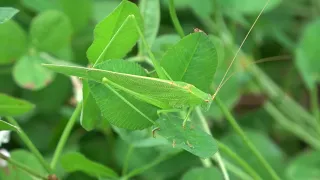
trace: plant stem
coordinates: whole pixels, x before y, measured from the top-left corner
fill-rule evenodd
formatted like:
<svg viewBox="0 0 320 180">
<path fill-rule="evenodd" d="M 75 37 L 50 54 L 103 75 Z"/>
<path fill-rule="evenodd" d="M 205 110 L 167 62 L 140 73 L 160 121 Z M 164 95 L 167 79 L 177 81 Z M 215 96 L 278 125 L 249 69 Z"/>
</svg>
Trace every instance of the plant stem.
<svg viewBox="0 0 320 180">
<path fill-rule="evenodd" d="M 142 173 L 147 170 L 157 165 L 167 159 L 174 156 L 175 155 L 181 152 L 178 151 L 173 153 L 160 156 L 150 163 L 140 168 L 135 169 L 133 170 L 125 176 L 124 175 L 123 179 L 128 180 L 126 179 L 132 178 L 132 177 Z"/>
<path fill-rule="evenodd" d="M 55 151 L 50 165 L 52 169 L 55 169 L 56 166 L 61 154 L 64 147 L 68 139 L 72 129 L 81 111 L 82 107 L 82 102 L 79 102 L 77 105 L 77 106 L 67 124 L 65 128 L 59 141 Z"/>
<path fill-rule="evenodd" d="M 169 11 L 171 19 L 176 30 L 182 39 L 185 35 L 184 32 L 178 19 L 175 8 L 174 4 L 174 0 L 169 0 Z"/>
<path fill-rule="evenodd" d="M 319 127 L 320 125 L 320 114 L 318 98 L 318 90 L 316 86 L 315 87 L 311 89 L 310 93 L 311 99 L 311 105 L 313 114 L 316 119 L 319 123 Z"/>
<path fill-rule="evenodd" d="M 220 99 L 219 97 L 215 97 L 217 98 L 215 99 L 217 104 L 223 113 L 226 117 L 226 118 L 231 125 L 239 136 L 240 136 L 243 141 L 249 148 L 256 157 L 269 173 L 272 177 L 272 178 L 276 180 L 280 180 L 280 178 L 268 163 L 260 153 L 249 139 L 245 134 L 244 132 L 238 124 L 233 116 L 228 109 Z"/>
<path fill-rule="evenodd" d="M 203 128 L 205 131 L 207 133 L 211 135 L 212 135 L 210 129 L 204 116 L 200 108 L 198 107 L 196 107 L 196 112 L 199 118 Z M 224 162 L 223 162 L 219 152 L 218 152 L 214 155 L 214 159 L 216 159 L 223 174 L 225 180 L 229 180 L 229 176 L 227 172 L 225 167 Z"/>
<path fill-rule="evenodd" d="M 6 161 L 13 166 L 17 167 L 22 170 L 36 178 L 38 178 L 42 180 L 47 180 L 48 178 L 44 176 L 43 176 L 37 172 L 22 164 L 14 160 L 13 159 L 6 156 L 1 153 L 0 154 L 0 159 L 2 159 Z"/>
<path fill-rule="evenodd" d="M 161 66 L 159 62 L 160 61 L 157 61 L 153 53 L 152 53 L 150 48 L 141 30 L 136 21 L 135 17 L 132 15 L 134 19 L 135 25 L 138 32 L 142 41 L 142 42 L 146 49 L 156 71 L 160 79 L 168 79 L 165 73 L 164 74 L 164 70 Z"/>
<path fill-rule="evenodd" d="M 239 163 L 249 174 L 250 175 L 256 180 L 262 180 L 262 179 L 252 167 L 244 160 L 235 153 L 229 148 L 227 146 L 220 142 L 218 142 L 219 149 L 223 152 L 227 154 L 233 159 Z"/>
<path fill-rule="evenodd" d="M 239 179 L 244 180 L 252 180 L 252 177 L 251 177 L 245 172 L 241 169 L 237 167 L 233 164 L 224 159 L 225 160 L 223 160 L 227 169 L 238 177 Z"/>
<path fill-rule="evenodd" d="M 49 174 L 53 172 L 49 165 L 48 166 L 48 162 L 46 162 L 44 158 L 36 147 L 32 142 L 27 135 L 22 129 L 19 125 L 14 118 L 10 117 L 6 117 L 9 123 L 13 124 L 13 125 L 18 127 L 20 130 L 17 132 L 20 138 L 25 144 L 29 149 L 35 156 L 43 167 L 44 167 Z"/>
</svg>

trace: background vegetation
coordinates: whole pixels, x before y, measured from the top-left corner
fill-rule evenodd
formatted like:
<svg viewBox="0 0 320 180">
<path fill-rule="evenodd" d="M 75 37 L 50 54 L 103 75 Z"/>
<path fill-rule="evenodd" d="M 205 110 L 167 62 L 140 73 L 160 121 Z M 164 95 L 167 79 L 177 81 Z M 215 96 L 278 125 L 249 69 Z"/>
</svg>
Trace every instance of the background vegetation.
<svg viewBox="0 0 320 180">
<path fill-rule="evenodd" d="M 234 117 L 252 143 L 281 179 L 294 180 L 309 180 L 320 179 L 320 114 L 319 103 L 320 57 L 320 0 L 271 0 L 246 41 L 231 70 L 236 73 L 223 87 L 219 93 L 219 102 L 214 101 L 209 110 L 204 114 L 214 138 L 219 141 L 220 153 L 231 179 L 275 179 L 270 172 L 250 150 L 239 134 L 243 132 L 230 123 Z M 33 103 L 36 107 L 31 111 L 15 118 L 23 130 L 47 160 L 51 160 L 62 133 L 75 109 L 77 86 L 71 78 L 54 72 L 42 66 L 41 63 L 66 62 L 87 66 L 89 62 L 86 52 L 94 40 L 93 33 L 95 26 L 116 8 L 122 2 L 115 0 L 0 0 L 0 7 L 13 7 L 20 10 L 12 19 L 0 25 L 0 92 Z M 172 147 L 171 143 L 159 141 L 152 138 L 151 129 L 140 131 L 127 131 L 114 127 L 104 121 L 88 132 L 77 120 L 60 158 L 57 162 L 57 176 L 62 179 L 73 180 L 107 179 L 114 171 L 118 174 L 128 175 L 133 172 L 131 179 L 155 179 L 159 180 L 190 179 L 222 179 L 222 174 L 214 159 L 213 166 L 206 165 L 191 153 Z M 194 32 L 194 28 L 199 28 L 209 35 L 216 46 L 219 57 L 219 64 L 210 92 L 214 93 L 234 55 L 251 26 L 266 2 L 261 0 L 175 0 L 175 9 L 185 35 Z M 145 36 L 157 60 L 161 59 L 166 51 L 180 40 L 170 16 L 168 0 L 142 0 L 133 2 L 139 6 L 144 22 Z M 11 132 L 10 143 L 1 144 L 1 148 L 7 149 L 14 159 L 41 173 L 46 172 L 34 155 L 29 152 L 29 148 L 17 133 Z M 147 69 L 151 69 L 149 56 L 140 41 L 126 56 L 125 60 L 138 62 Z M 0 179 L 15 179 L 31 180 L 32 176 L 18 169 L 4 167 L 0 168 Z M 230 150 L 252 167 L 258 176 L 254 178 L 249 170 L 234 157 Z M 268 62 L 247 66 L 250 62 L 268 57 L 277 61 Z M 67 164 L 75 157 L 77 163 L 87 167 L 75 167 Z M 77 155 L 69 152 L 78 152 L 87 158 Z M 123 36 L 123 42 L 127 41 L 128 36 Z M 1 104 L 8 102 L 2 98 Z"/>
</svg>

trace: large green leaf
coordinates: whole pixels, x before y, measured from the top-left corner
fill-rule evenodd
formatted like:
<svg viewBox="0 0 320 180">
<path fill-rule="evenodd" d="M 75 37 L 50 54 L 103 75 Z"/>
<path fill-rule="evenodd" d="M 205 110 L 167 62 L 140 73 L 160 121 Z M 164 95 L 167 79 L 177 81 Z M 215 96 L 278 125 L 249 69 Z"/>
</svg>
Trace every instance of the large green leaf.
<svg viewBox="0 0 320 180">
<path fill-rule="evenodd" d="M 8 64 L 13 62 L 18 58 L 24 53 L 25 53 L 27 45 L 26 42 L 26 35 L 22 28 L 16 23 L 14 21 L 10 20 L 6 22 L 1 24 L 0 25 L 0 65 L 4 64 Z"/>
<path fill-rule="evenodd" d="M 300 154 L 292 160 L 291 161 L 288 166 L 286 170 L 286 176 L 287 180 L 312 180 L 319 179 L 320 177 L 320 171 L 319 167 L 320 163 L 320 152 L 318 151 L 308 151 L 310 152 L 305 152 Z"/>
<path fill-rule="evenodd" d="M 71 21 L 72 24 L 75 31 L 79 31 L 83 29 L 87 26 L 92 15 L 93 6 L 92 2 L 94 2 L 91 0 L 59 0 L 61 7 L 64 13 L 68 16 Z M 76 9 L 75 7 L 76 4 Z"/>
<path fill-rule="evenodd" d="M 41 174 L 45 174 L 45 171 L 41 164 L 39 162 L 37 158 L 31 153 L 27 151 L 20 149 L 19 149 L 11 152 L 10 156 L 12 156 L 10 158 L 20 163 L 21 163 L 34 171 L 35 171 Z M 35 180 L 35 177 L 30 175 L 30 174 L 13 165 L 9 164 L 8 171 L 8 173 L 1 173 L 4 171 L 0 171 L 0 177 L 1 179 L 10 180 Z"/>
<path fill-rule="evenodd" d="M 300 41 L 296 50 L 296 65 L 302 75 L 303 79 L 305 82 L 308 88 L 313 88 L 317 84 L 315 83 L 320 81 L 320 60 L 319 62 L 320 56 L 320 48 L 319 44 L 320 36 L 319 30 L 320 26 L 320 19 L 319 19 L 307 25 L 303 33 Z"/>
<path fill-rule="evenodd" d="M 43 59 L 38 55 L 40 54 L 29 54 L 31 55 L 26 55 L 21 58 L 15 65 L 13 70 L 13 74 L 14 78 L 18 85 L 26 89 L 35 90 L 39 90 L 45 87 L 51 83 L 54 78 L 54 73 L 41 65 L 42 62 L 43 64 Z"/>
<path fill-rule="evenodd" d="M 0 116 L 11 116 L 20 115 L 25 113 L 28 112 L 34 108 L 34 105 L 24 100 L 19 99 L 9 96 L 5 94 L 0 93 Z"/>
<path fill-rule="evenodd" d="M 190 170 L 183 175 L 182 180 L 207 180 L 209 176 L 210 178 L 211 179 L 215 179 L 220 180 L 218 179 L 223 179 L 223 177 L 220 171 L 215 167 L 211 167 L 209 168 L 194 168 Z"/>
<path fill-rule="evenodd" d="M 250 132 L 249 130 L 245 132 L 247 136 L 256 147 L 261 154 L 271 166 L 278 174 L 283 174 L 284 169 L 285 155 L 282 151 L 276 144 L 271 141 L 271 139 L 264 134 L 260 132 L 251 130 Z M 248 164 L 252 167 L 254 167 L 255 171 L 264 179 L 272 179 L 270 175 L 266 169 L 262 166 L 259 160 L 254 156 L 252 154 L 245 145 L 240 137 L 236 133 L 232 132 L 227 135 L 221 139 L 222 142 L 244 159 L 245 159 Z M 223 157 L 224 157 L 231 162 L 237 163 L 231 158 L 227 155 L 221 152 Z"/>
<path fill-rule="evenodd" d="M 216 49 L 214 45 L 210 39 L 206 34 L 202 32 L 193 33 L 185 37 L 181 40 L 175 45 L 166 52 L 161 61 L 162 66 L 170 76 L 173 80 L 186 82 L 192 84 L 201 90 L 205 92 L 209 92 L 210 86 L 213 80 L 214 74 L 218 65 L 218 58 Z"/>
<path fill-rule="evenodd" d="M 108 59 L 112 59 L 123 58 L 132 48 L 136 43 L 139 38 L 139 34 L 136 28 L 136 22 L 141 29 L 143 29 L 142 20 L 138 7 L 134 3 L 124 0 L 114 11 L 97 25 L 94 31 L 94 39 L 93 43 L 89 48 L 87 52 L 87 56 L 90 62 L 94 64 L 98 60 L 100 62 Z"/>
<path fill-rule="evenodd" d="M 16 14 L 20 11 L 19 10 L 11 7 L 0 7 L 0 24 L 4 23 L 9 20 Z"/>
<path fill-rule="evenodd" d="M 122 99 L 104 85 L 93 81 L 89 81 L 90 92 L 91 92 L 104 118 L 114 125 L 121 128 L 130 129 L 143 129 L 151 126 L 152 124 L 149 119 L 153 120 L 153 121 L 157 119 L 157 113 L 156 115 L 157 108 L 149 104 L 139 100 L 134 97 L 126 92 L 118 90 L 116 91 L 126 99 Z M 119 60 L 110 60 L 97 65 L 98 68 L 112 71 L 138 75 L 142 76 L 146 76 L 146 72 L 142 68 L 136 64 L 130 62 Z M 135 107 L 135 108 L 124 101 L 126 100 Z"/>
<path fill-rule="evenodd" d="M 39 14 L 38 16 L 34 18 L 31 24 L 30 31 L 30 36 L 32 44 L 40 50 L 49 52 L 54 53 L 65 47 L 70 44 L 71 40 L 72 30 L 72 26 L 70 21 L 68 17 L 63 13 L 59 11 L 53 10 L 49 10 Z"/>
<path fill-rule="evenodd" d="M 185 127 L 182 126 L 183 119 L 179 117 L 172 115 L 167 115 L 161 116 L 159 120 L 157 121 L 159 125 L 159 130 L 155 132 L 168 140 L 168 141 L 172 143 L 174 147 L 182 148 L 191 153 L 202 158 L 208 158 L 213 156 L 218 150 L 216 143 L 212 136 L 203 131 L 203 130 L 190 122 L 186 123 Z"/>
<path fill-rule="evenodd" d="M 223 12 L 227 12 L 225 13 L 232 12 L 244 14 L 258 14 L 262 9 L 263 8 L 267 1 L 265 0 L 219 0 L 217 1 L 223 10 Z M 280 5 L 281 1 L 282 0 L 270 0 L 269 4 L 268 5 L 265 10 L 265 12 L 269 11 Z"/>
<path fill-rule="evenodd" d="M 154 105 L 160 108 L 167 109 L 177 108 L 192 107 L 199 105 L 206 110 L 209 108 L 212 102 L 212 96 L 198 89 L 192 85 L 184 82 L 164 80 L 160 79 L 141 76 L 116 72 L 91 68 L 87 68 L 74 66 L 54 65 L 47 64 L 43 66 L 45 66 L 55 71 L 63 74 L 77 76 L 90 79 L 103 84 L 108 84 L 116 88 L 126 92 L 130 94 L 139 99 Z"/>
<path fill-rule="evenodd" d="M 80 171 L 84 172 L 89 175 L 99 178 L 99 177 L 104 178 L 114 178 L 118 177 L 117 173 L 115 172 L 111 169 L 110 168 L 98 163 L 92 161 L 88 159 L 83 155 L 79 153 L 73 152 L 75 153 L 70 153 L 63 155 L 61 159 L 61 163 L 64 169 L 68 172 Z"/>
<path fill-rule="evenodd" d="M 150 48 L 151 46 L 152 48 L 153 43 L 156 38 L 159 29 L 160 23 L 160 4 L 159 0 L 141 0 L 139 5 L 141 13 L 144 19 L 144 36 Z M 142 42 L 140 40 L 139 45 L 139 49 L 145 56 L 147 53 L 147 51 Z"/>
</svg>

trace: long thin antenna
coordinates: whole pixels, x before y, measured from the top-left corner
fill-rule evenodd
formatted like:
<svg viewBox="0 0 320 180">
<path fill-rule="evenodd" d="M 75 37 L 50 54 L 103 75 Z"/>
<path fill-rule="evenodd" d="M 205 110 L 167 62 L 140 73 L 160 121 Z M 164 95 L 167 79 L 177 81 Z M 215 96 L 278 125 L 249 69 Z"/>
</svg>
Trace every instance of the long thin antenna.
<svg viewBox="0 0 320 180">
<path fill-rule="evenodd" d="M 264 11 L 268 4 L 270 0 L 267 0 L 266 4 L 264 6 L 257 17 L 252 25 L 249 30 L 242 42 L 230 64 L 219 85 L 215 93 L 213 94 L 212 98 L 213 100 L 221 88 L 221 86 L 223 83 L 226 77 L 226 76 L 228 73 L 235 60 L 243 45 L 251 32 L 253 28 Z"/>
<path fill-rule="evenodd" d="M 286 60 L 290 59 L 292 57 L 288 55 L 283 55 L 281 56 L 276 56 L 264 58 L 248 64 L 244 65 L 244 69 L 245 68 L 251 65 L 256 64 L 267 62 L 275 61 Z M 228 80 L 234 75 L 240 71 L 236 71 L 234 72 L 229 76 L 225 79 L 226 80 L 222 82 L 220 88 L 221 89 Z M 218 91 L 218 90 L 219 89 L 215 90 Z"/>
</svg>

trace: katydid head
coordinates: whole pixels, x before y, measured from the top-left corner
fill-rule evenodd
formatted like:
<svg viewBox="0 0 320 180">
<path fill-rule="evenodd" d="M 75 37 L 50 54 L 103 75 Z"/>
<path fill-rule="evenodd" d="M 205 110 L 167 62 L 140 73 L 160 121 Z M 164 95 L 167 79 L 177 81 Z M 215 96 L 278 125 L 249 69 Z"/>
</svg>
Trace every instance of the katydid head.
<svg viewBox="0 0 320 180">
<path fill-rule="evenodd" d="M 205 111 L 209 110 L 210 107 L 213 99 L 212 99 L 210 94 L 207 95 L 209 96 L 205 99 L 204 100 L 200 105 L 203 110 Z"/>
</svg>

